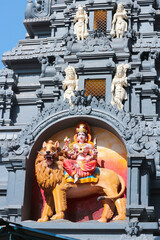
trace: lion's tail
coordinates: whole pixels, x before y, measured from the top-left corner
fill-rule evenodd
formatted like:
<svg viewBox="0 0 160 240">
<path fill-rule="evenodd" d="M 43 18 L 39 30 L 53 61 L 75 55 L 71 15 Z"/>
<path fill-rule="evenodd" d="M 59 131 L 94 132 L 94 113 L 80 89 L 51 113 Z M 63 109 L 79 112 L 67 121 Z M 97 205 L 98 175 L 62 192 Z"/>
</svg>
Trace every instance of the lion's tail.
<svg viewBox="0 0 160 240">
<path fill-rule="evenodd" d="M 106 199 L 117 199 L 121 197 L 124 193 L 125 189 L 125 182 L 123 178 L 119 175 L 118 175 L 121 185 L 121 190 L 117 195 L 111 196 L 101 196 L 97 198 L 98 201 Z"/>
</svg>

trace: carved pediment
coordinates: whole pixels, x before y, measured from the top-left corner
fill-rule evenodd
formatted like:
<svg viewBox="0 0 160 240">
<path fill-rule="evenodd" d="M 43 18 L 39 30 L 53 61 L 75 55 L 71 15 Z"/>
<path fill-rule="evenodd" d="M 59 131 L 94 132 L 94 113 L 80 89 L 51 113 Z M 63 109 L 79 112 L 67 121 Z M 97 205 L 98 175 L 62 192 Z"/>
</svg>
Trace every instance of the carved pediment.
<svg viewBox="0 0 160 240">
<path fill-rule="evenodd" d="M 71 107 L 67 98 L 64 102 L 63 99 L 56 101 L 47 108 L 44 108 L 43 111 L 36 116 L 32 119 L 31 123 L 27 124 L 25 128 L 21 131 L 17 140 L 15 144 L 11 144 L 11 146 L 7 151 L 17 155 L 27 155 L 29 152 L 29 150 L 34 143 L 36 138 L 47 128 L 52 125 L 57 121 L 61 121 L 65 122 L 68 117 L 75 117 L 82 116 L 83 118 L 87 117 L 98 119 L 103 122 L 112 127 L 118 134 L 123 140 L 125 144 L 129 154 L 144 154 L 147 156 L 155 156 L 159 147 L 159 143 L 154 136 L 160 136 L 160 126 L 157 124 L 150 124 L 143 120 L 142 117 L 136 117 L 132 114 L 123 110 L 119 111 L 117 107 L 110 104 L 106 104 L 102 99 L 98 101 L 94 96 L 93 98 L 90 96 L 86 97 L 84 91 L 77 91 L 72 99 L 72 105 Z"/>
</svg>

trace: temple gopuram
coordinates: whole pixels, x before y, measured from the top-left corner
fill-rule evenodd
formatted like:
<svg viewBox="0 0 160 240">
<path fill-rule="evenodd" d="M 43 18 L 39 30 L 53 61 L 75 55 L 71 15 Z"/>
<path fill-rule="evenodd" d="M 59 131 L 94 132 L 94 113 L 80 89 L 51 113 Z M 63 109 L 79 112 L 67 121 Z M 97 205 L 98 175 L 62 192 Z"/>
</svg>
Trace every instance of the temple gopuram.
<svg viewBox="0 0 160 240">
<path fill-rule="evenodd" d="M 160 0 L 26 0 L 25 18 L 23 22 L 26 29 L 25 39 L 19 41 L 16 47 L 2 55 L 2 61 L 5 67 L 0 71 L 0 239 L 29 240 L 45 239 L 110 240 L 156 240 L 160 239 Z"/>
</svg>

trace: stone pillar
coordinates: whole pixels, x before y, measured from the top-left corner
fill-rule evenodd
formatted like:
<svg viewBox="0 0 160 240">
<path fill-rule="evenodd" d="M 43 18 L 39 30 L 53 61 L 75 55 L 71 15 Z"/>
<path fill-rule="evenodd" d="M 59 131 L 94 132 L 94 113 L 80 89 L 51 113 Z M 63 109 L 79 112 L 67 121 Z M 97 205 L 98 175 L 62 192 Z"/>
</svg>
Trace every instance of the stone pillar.
<svg viewBox="0 0 160 240">
<path fill-rule="evenodd" d="M 94 29 L 94 11 L 90 11 L 89 20 L 89 30 L 93 31 Z"/>
<path fill-rule="evenodd" d="M 135 87 L 135 93 L 137 98 L 136 101 L 137 102 L 136 105 L 136 112 L 137 114 L 141 113 L 141 94 L 142 88 L 140 86 L 136 86 L 138 87 Z"/>
<path fill-rule="evenodd" d="M 37 101 L 36 101 L 38 113 L 40 113 L 41 112 L 44 105 L 42 98 L 43 90 L 41 89 L 39 89 L 36 91 Z"/>
<path fill-rule="evenodd" d="M 152 111 L 153 114 L 156 114 L 157 110 L 156 112 L 157 104 L 157 96 L 151 96 L 152 106 L 153 106 Z"/>
<path fill-rule="evenodd" d="M 52 25 L 51 26 L 51 37 L 55 37 L 56 26 Z"/>
<path fill-rule="evenodd" d="M 106 78 L 106 92 L 105 90 L 106 94 L 106 97 L 105 95 L 106 102 L 107 104 L 111 102 L 111 89 L 112 79 L 112 75 L 110 74 L 108 74 Z"/>
<path fill-rule="evenodd" d="M 13 222 L 21 221 L 22 209 L 24 200 L 25 180 L 25 161 L 26 157 L 22 156 L 20 156 L 14 157 L 16 156 L 9 158 L 3 160 L 8 171 L 8 182 L 7 193 L 5 211 L 6 213 L 9 221 L 15 221 Z"/>
<path fill-rule="evenodd" d="M 110 33 L 112 25 L 112 20 L 113 16 L 112 15 L 112 10 L 108 10 L 107 13 L 107 32 Z"/>
<path fill-rule="evenodd" d="M 128 217 L 134 219 L 132 218 L 137 219 L 141 218 L 145 221 L 147 221 L 154 216 L 154 207 L 150 206 L 149 205 L 149 194 L 150 186 L 149 181 L 151 177 L 151 175 L 155 174 L 155 166 L 154 159 L 147 158 L 143 155 L 144 156 L 135 155 L 131 155 L 129 156 L 128 157 L 128 165 L 127 186 L 127 206 L 126 208 Z"/>
<path fill-rule="evenodd" d="M 3 118 L 5 103 L 5 99 L 4 101 L 5 97 L 5 90 L 1 89 L 0 90 L 0 125 L 3 125 L 4 120 Z"/>
<path fill-rule="evenodd" d="M 11 125 L 12 121 L 11 120 L 11 110 L 13 103 L 13 91 L 9 89 L 7 90 L 6 91 L 6 96 L 5 103 L 6 107 L 4 116 L 4 120 L 6 125 Z"/>
</svg>

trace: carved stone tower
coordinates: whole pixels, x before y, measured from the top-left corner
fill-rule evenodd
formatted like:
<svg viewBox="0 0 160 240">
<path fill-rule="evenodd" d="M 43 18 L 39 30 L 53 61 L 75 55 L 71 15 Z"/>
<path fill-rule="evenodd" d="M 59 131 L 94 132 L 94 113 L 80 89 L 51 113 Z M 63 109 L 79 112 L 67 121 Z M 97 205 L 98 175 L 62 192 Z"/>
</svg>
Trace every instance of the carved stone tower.
<svg viewBox="0 0 160 240">
<path fill-rule="evenodd" d="M 5 52 L 1 58 L 6 68 L 0 71 L 0 216 L 5 220 L 19 222 L 24 226 L 56 233 L 77 239 L 159 239 L 160 197 L 160 72 L 160 1 L 152 0 L 94 0 L 35 0 L 27 0 L 24 23 L 27 32 L 25 40 L 20 40 L 18 45 L 11 51 Z M 53 137 L 61 139 L 63 134 L 77 125 L 82 119 L 92 127 L 94 134 L 100 137 L 105 136 L 113 136 L 122 152 L 127 171 L 126 182 L 126 196 L 127 200 L 126 211 L 126 220 L 100 223 L 87 214 L 87 222 L 60 221 L 41 223 L 36 222 L 42 206 L 42 197 L 36 197 L 40 192 L 35 182 L 34 175 L 34 163 L 38 152 L 41 148 L 43 142 Z M 118 154 L 117 147 L 110 149 Z"/>
</svg>

